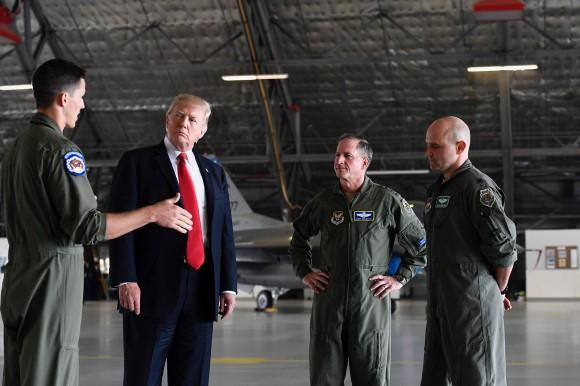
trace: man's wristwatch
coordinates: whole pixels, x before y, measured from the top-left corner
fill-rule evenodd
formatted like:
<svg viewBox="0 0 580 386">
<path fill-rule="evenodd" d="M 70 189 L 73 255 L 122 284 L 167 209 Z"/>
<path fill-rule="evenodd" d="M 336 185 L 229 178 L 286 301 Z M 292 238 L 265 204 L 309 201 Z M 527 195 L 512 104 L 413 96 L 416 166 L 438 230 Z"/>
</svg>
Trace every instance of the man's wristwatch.
<svg viewBox="0 0 580 386">
<path fill-rule="evenodd" d="M 507 293 L 507 286 L 502 290 L 500 292 L 501 295 L 506 295 Z"/>
<path fill-rule="evenodd" d="M 401 283 L 403 285 L 405 285 L 409 280 L 404 276 L 399 274 L 395 274 L 397 275 L 394 275 L 395 279 Z"/>
</svg>

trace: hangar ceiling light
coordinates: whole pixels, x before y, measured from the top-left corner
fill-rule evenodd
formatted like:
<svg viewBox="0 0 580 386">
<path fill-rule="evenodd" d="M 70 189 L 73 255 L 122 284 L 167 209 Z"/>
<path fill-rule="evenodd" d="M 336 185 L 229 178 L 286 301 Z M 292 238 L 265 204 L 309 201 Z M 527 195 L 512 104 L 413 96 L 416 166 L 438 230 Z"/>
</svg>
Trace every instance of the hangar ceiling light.
<svg viewBox="0 0 580 386">
<path fill-rule="evenodd" d="M 224 75 L 220 78 L 225 81 L 242 81 L 265 80 L 279 80 L 288 78 L 288 73 L 283 73 L 281 74 L 264 74 L 242 75 Z"/>
<path fill-rule="evenodd" d="M 16 84 L 14 85 L 4 85 L 0 86 L 0 91 L 12 91 L 25 90 L 29 90 L 33 88 L 31 84 Z"/>
<path fill-rule="evenodd" d="M 392 169 L 394 170 L 369 170 L 367 171 L 367 175 L 401 175 L 422 174 L 428 174 L 430 170 L 426 169 L 414 169 L 400 170 L 396 170 Z"/>
<path fill-rule="evenodd" d="M 535 64 L 528 64 L 526 65 L 516 65 L 494 66 L 478 66 L 468 67 L 467 70 L 469 72 L 489 72 L 512 71 L 516 71 L 537 70 L 538 66 Z"/>
</svg>

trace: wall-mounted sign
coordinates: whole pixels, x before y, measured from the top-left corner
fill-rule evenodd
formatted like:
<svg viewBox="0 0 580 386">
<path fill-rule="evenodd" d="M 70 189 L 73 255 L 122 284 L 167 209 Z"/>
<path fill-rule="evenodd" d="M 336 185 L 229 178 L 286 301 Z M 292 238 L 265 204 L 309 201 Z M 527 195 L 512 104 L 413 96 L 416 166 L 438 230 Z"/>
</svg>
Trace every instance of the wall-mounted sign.
<svg viewBox="0 0 580 386">
<path fill-rule="evenodd" d="M 578 269 L 579 264 L 578 259 L 578 246 L 545 246 L 546 262 L 546 269 Z"/>
</svg>

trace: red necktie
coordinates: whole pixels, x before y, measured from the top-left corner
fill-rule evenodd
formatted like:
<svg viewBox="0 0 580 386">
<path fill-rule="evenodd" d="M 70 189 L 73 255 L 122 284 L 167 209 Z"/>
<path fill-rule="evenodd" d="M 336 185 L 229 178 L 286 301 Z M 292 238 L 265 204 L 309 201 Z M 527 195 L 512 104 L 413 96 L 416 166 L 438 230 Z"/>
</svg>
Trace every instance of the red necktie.
<svg viewBox="0 0 580 386">
<path fill-rule="evenodd" d="M 192 179 L 187 168 L 187 155 L 181 152 L 178 156 L 178 173 L 179 185 L 184 207 L 187 211 L 191 213 L 193 222 L 192 229 L 188 234 L 186 250 L 186 261 L 195 269 L 199 269 L 203 263 L 205 258 L 201 224 L 196 194 Z"/>
</svg>

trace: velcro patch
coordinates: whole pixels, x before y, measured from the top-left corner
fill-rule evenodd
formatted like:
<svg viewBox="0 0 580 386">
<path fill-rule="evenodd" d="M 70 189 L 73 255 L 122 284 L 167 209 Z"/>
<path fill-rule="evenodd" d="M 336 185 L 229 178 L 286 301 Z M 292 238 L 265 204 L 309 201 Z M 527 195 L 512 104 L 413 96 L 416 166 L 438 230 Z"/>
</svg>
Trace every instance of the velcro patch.
<svg viewBox="0 0 580 386">
<path fill-rule="evenodd" d="M 83 155 L 79 152 L 73 151 L 69 151 L 64 156 L 64 161 L 65 167 L 68 173 L 75 176 L 83 176 L 86 172 L 86 168 L 84 159 Z"/>
<path fill-rule="evenodd" d="M 435 208 L 446 208 L 449 204 L 449 203 L 451 196 L 437 196 L 435 200 Z"/>
<path fill-rule="evenodd" d="M 488 188 L 480 190 L 480 203 L 485 206 L 491 208 L 493 205 L 495 201 L 495 196 L 490 188 Z"/>
<path fill-rule="evenodd" d="M 374 219 L 374 211 L 354 211 L 354 221 L 373 221 Z"/>
<path fill-rule="evenodd" d="M 331 218 L 331 223 L 335 225 L 339 225 L 344 222 L 345 217 L 344 216 L 344 212 L 342 211 L 334 211 Z"/>
<path fill-rule="evenodd" d="M 420 249 L 424 246 L 425 246 L 426 242 L 426 239 L 424 238 L 422 238 L 417 241 L 417 248 Z"/>
</svg>

